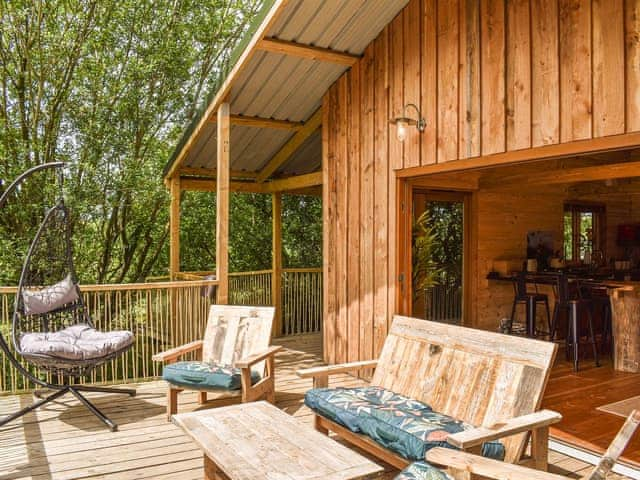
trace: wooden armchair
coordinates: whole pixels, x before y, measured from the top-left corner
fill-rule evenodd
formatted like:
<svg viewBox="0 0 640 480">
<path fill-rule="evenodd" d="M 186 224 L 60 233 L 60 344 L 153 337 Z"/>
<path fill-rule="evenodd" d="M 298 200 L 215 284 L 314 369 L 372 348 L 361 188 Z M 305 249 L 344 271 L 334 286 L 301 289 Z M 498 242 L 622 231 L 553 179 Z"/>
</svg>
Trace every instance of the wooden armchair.
<svg viewBox="0 0 640 480">
<path fill-rule="evenodd" d="M 454 478 L 468 478 L 476 476 L 498 480 L 509 480 L 517 478 L 535 480 L 566 480 L 568 477 L 529 469 L 524 467 L 488 459 L 464 452 L 453 451 L 445 448 L 436 448 L 429 451 L 426 456 L 427 462 L 448 467 L 448 473 Z M 590 473 L 582 478 L 582 480 L 604 480 L 612 469 L 619 457 L 623 452 L 634 433 L 640 423 L 640 411 L 633 411 L 598 463 Z"/>
<path fill-rule="evenodd" d="M 169 384 L 167 395 L 167 419 L 177 412 L 178 394 L 184 390 L 194 390 L 199 392 L 198 401 L 203 405 L 207 400 L 207 391 L 218 392 L 222 391 L 239 392 L 243 403 L 263 399 L 275 403 L 275 354 L 283 347 L 277 346 L 269 346 L 274 315 L 274 307 L 256 307 L 212 305 L 204 338 L 157 354 L 152 357 L 154 361 L 163 362 L 165 366 L 163 377 Z M 188 353 L 195 353 L 196 361 L 177 362 Z"/>
</svg>

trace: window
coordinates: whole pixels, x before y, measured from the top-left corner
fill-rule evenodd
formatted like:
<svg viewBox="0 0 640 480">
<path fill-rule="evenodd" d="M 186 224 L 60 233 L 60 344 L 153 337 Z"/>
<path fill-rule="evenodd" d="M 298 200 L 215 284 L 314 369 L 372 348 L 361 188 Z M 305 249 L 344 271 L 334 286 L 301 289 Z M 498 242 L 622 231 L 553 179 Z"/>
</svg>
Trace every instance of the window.
<svg viewBox="0 0 640 480">
<path fill-rule="evenodd" d="M 591 263 L 594 259 L 594 252 L 604 257 L 605 208 L 603 205 L 576 203 L 567 203 L 564 209 L 564 256 L 567 261 Z"/>
</svg>

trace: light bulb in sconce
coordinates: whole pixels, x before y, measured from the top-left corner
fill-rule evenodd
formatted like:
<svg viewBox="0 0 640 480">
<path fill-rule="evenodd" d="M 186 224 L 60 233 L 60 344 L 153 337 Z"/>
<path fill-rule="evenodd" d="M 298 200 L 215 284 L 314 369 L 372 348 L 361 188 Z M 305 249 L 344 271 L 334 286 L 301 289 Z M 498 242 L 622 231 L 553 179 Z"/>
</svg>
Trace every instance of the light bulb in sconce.
<svg viewBox="0 0 640 480">
<path fill-rule="evenodd" d="M 406 121 L 402 120 L 398 120 L 396 124 L 397 131 L 396 132 L 398 141 L 403 142 L 406 140 L 407 134 L 407 128 L 409 124 Z"/>
<path fill-rule="evenodd" d="M 406 140 L 408 133 L 408 127 L 415 125 L 417 130 L 420 132 L 424 131 L 426 127 L 426 120 L 421 115 L 419 108 L 414 104 L 409 103 L 403 107 L 402 116 L 390 120 L 390 123 L 395 125 L 397 138 L 400 142 L 404 142 Z M 418 115 L 417 120 L 406 116 L 406 111 L 409 108 L 414 108 Z"/>
</svg>

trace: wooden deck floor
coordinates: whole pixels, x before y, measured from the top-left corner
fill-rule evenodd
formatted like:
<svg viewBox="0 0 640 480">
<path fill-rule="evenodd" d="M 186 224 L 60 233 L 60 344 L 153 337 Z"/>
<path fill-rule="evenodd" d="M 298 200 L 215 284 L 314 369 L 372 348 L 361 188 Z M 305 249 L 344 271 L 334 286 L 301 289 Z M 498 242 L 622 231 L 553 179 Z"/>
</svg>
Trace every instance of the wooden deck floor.
<svg viewBox="0 0 640 480">
<path fill-rule="evenodd" d="M 96 404 L 120 425 L 120 431 L 113 433 L 106 430 L 96 419 L 74 400 L 67 398 L 0 430 L 0 480 L 31 479 L 35 480 L 116 479 L 122 480 L 141 479 L 178 479 L 182 480 L 201 479 L 203 475 L 201 453 L 180 429 L 165 420 L 165 387 L 161 380 L 138 385 L 138 397 L 132 399 L 108 395 L 93 395 Z M 295 369 L 321 364 L 320 336 L 300 336 L 278 342 L 288 347 L 277 358 L 277 402 L 282 409 L 306 422 L 311 422 L 310 412 L 303 404 L 303 393 L 312 386 L 309 380 L 297 379 Z M 577 476 L 588 471 L 588 466 L 582 462 L 551 452 L 552 471 Z M 0 415 L 4 415 L 32 402 L 31 395 L 0 397 Z M 180 396 L 180 412 L 213 406 L 198 407 L 194 393 L 185 393 Z M 335 385 L 357 385 L 360 381 L 344 375 L 336 378 Z M 392 479 L 395 473 L 390 467 L 384 477 Z"/>
</svg>

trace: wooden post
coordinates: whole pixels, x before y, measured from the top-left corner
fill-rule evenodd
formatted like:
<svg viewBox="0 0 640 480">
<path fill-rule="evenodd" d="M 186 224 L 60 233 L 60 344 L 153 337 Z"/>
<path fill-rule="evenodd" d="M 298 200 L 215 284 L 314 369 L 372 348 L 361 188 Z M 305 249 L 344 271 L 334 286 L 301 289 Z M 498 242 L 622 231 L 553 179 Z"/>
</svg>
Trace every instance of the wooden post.
<svg viewBox="0 0 640 480">
<path fill-rule="evenodd" d="M 273 336 L 279 336 L 283 334 L 282 329 L 282 319 L 282 254 L 281 201 L 281 193 L 272 193 L 272 282 L 271 286 L 272 294 L 272 299 L 275 310 Z"/>
<path fill-rule="evenodd" d="M 230 149 L 230 111 L 228 103 L 224 103 L 219 106 L 217 117 L 217 190 L 216 203 L 217 207 L 216 224 L 216 277 L 219 283 L 218 288 L 218 304 L 228 304 L 228 251 L 229 219 Z"/>
<path fill-rule="evenodd" d="M 170 259 L 169 270 L 170 280 L 175 280 L 177 274 L 180 270 L 180 212 L 181 190 L 180 177 L 174 177 L 170 179 L 170 193 L 171 197 L 170 208 Z"/>
</svg>

